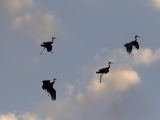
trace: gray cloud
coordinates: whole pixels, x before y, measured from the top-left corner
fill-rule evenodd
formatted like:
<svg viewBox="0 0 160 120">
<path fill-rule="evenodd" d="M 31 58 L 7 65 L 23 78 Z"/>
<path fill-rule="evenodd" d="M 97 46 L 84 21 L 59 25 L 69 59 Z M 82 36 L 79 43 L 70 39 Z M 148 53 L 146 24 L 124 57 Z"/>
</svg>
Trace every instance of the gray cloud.
<svg viewBox="0 0 160 120">
<path fill-rule="evenodd" d="M 139 120 L 146 119 L 149 114 L 149 109 L 147 101 L 141 92 L 138 88 L 140 87 L 141 83 L 139 74 L 131 67 L 133 66 L 125 67 L 121 66 L 127 66 L 126 64 L 130 63 L 130 57 L 136 57 L 137 59 L 132 61 L 132 64 L 135 66 L 139 64 L 139 63 L 143 63 L 143 65 L 150 64 L 159 60 L 159 49 L 154 52 L 150 49 L 143 49 L 136 53 L 132 56 L 128 57 L 124 57 L 121 51 L 115 51 L 110 54 L 110 59 L 116 62 L 118 58 L 123 58 L 127 61 L 123 63 L 116 63 L 112 65 L 110 73 L 106 75 L 103 75 L 102 80 L 102 85 L 99 81 L 99 75 L 94 73 L 88 85 L 84 87 L 85 90 L 78 93 L 77 95 L 72 92 L 76 89 L 76 85 L 72 85 L 68 84 L 66 89 L 67 91 L 67 97 L 60 101 L 55 101 L 53 104 L 53 101 L 49 100 L 46 101 L 40 105 L 34 110 L 34 114 L 31 113 L 26 115 L 25 113 L 20 115 L 12 114 L 1 115 L 0 120 L 10 120 L 10 118 L 17 120 L 21 119 L 22 120 L 45 120 L 43 119 L 52 120 L 61 120 L 65 119 L 70 120 L 74 120 L 89 119 L 96 120 L 101 118 L 103 120 L 109 119 L 110 120 Z M 97 58 L 98 54 L 96 57 L 98 61 L 106 58 Z M 145 61 L 149 59 L 150 62 Z M 93 70 L 96 71 L 97 67 Z M 117 67 L 113 66 L 116 64 Z M 152 61 L 150 59 L 154 58 Z"/>
<path fill-rule="evenodd" d="M 40 105 L 35 109 L 33 114 L 31 113 L 26 115 L 25 113 L 20 115 L 12 114 L 0 115 L 5 118 L 4 120 L 8 120 L 7 116 L 8 117 L 12 117 L 12 119 L 19 120 L 20 116 L 25 120 L 45 120 L 43 119 L 52 120 L 61 120 L 65 119 L 74 120 L 89 119 L 96 120 L 100 118 L 103 120 L 109 119 L 110 120 L 139 120 L 146 119 L 149 114 L 148 110 L 147 101 L 141 92 L 138 88 L 140 87 L 141 83 L 139 74 L 131 67 L 139 65 L 140 62 L 143 65 L 148 65 L 159 60 L 159 49 L 153 52 L 153 50 L 146 48 L 148 49 L 143 49 L 138 52 L 134 52 L 134 56 L 126 57 L 123 57 L 126 55 L 121 54 L 121 51 L 116 51 L 116 50 L 112 53 L 110 53 L 110 60 L 112 60 L 116 63 L 112 65 L 109 75 L 103 75 L 102 80 L 102 84 L 99 83 L 99 75 L 95 74 L 95 71 L 99 68 L 95 67 L 93 75 L 88 85 L 84 87 L 85 90 L 78 93 L 77 95 L 72 92 L 76 89 L 76 85 L 72 85 L 68 84 L 66 89 L 67 93 L 67 97 L 60 101 L 55 101 L 53 104 L 53 101 L 49 100 L 46 101 Z M 100 55 L 96 55 L 96 60 L 100 60 L 105 59 Z M 118 58 L 126 60 L 124 63 L 120 62 L 116 62 Z M 132 63 L 132 66 L 124 67 L 121 66 L 126 66 L 129 64 L 127 63 Z M 130 57 L 137 59 L 130 61 Z M 146 60 L 150 60 L 150 62 L 146 62 Z M 129 55 L 126 53 L 127 56 Z M 0 116 L 1 119 L 3 120 Z"/>
<path fill-rule="evenodd" d="M 34 2 L 33 0 L 11 0 L 13 1 L 7 0 L 1 0 L 0 3 L 0 19 L 6 17 L 8 18 L 10 16 L 14 17 L 15 16 L 18 14 L 20 14 L 33 7 L 35 3 Z"/>
</svg>

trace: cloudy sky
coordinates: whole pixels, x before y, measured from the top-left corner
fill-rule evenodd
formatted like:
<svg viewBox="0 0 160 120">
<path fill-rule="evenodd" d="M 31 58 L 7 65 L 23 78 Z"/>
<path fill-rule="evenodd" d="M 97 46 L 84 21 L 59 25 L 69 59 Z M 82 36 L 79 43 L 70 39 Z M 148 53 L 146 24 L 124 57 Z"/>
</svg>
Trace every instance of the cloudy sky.
<svg viewBox="0 0 160 120">
<path fill-rule="evenodd" d="M 160 86 L 159 75 L 160 49 L 160 23 L 160 0 L 71 0 L 0 0 L 0 56 L 0 116 L 0 120 L 83 120 L 160 120 L 159 108 L 160 94 L 159 96 Z M 57 92 L 57 101 L 52 101 L 42 89 L 42 80 L 47 79 L 51 80 L 54 78 L 58 79 L 54 85 Z M 133 56 L 129 56 L 123 46 L 124 44 L 133 40 L 135 35 L 139 35 L 140 50 L 133 50 Z M 45 52 L 41 55 L 40 54 L 43 48 L 39 46 L 42 42 L 49 41 L 54 36 L 58 39 L 54 41 L 53 54 Z M 109 74 L 103 75 L 101 85 L 99 82 L 99 77 L 96 73 L 97 69 L 107 66 L 109 61 L 114 62 L 111 66 Z"/>
</svg>

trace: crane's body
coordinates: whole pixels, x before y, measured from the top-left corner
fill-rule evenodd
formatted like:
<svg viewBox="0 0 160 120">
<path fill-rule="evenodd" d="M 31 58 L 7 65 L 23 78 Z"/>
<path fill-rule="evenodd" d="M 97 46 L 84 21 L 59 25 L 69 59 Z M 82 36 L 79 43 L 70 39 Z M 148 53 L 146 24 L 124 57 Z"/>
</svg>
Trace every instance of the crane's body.
<svg viewBox="0 0 160 120">
<path fill-rule="evenodd" d="M 140 38 L 140 37 L 136 35 L 135 38 L 135 40 L 125 44 L 124 47 L 126 47 L 126 51 L 130 54 L 129 55 L 131 54 L 132 56 L 132 50 L 134 45 L 136 48 L 137 49 L 139 49 L 139 43 L 137 41 L 137 37 Z"/>
<path fill-rule="evenodd" d="M 47 90 L 48 94 L 49 92 L 52 100 L 56 100 L 56 91 L 53 87 L 53 83 L 54 84 L 56 79 L 53 79 L 53 82 L 50 82 L 50 80 L 43 80 L 42 83 L 43 81 L 42 89 L 46 91 Z M 49 94 L 48 95 L 49 97 Z"/>
<path fill-rule="evenodd" d="M 101 79 L 102 75 L 108 73 L 110 68 L 110 63 L 111 64 L 114 64 L 110 62 L 108 62 L 108 64 L 109 66 L 104 68 L 99 69 L 96 73 L 98 74 L 102 74 L 100 76 L 100 82 L 101 84 Z"/>
</svg>

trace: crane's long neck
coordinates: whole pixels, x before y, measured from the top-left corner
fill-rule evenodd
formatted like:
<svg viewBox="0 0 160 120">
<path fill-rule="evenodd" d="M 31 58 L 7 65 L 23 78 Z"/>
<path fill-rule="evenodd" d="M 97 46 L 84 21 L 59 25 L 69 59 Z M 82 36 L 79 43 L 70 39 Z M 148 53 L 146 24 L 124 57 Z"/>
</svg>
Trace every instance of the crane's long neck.
<svg viewBox="0 0 160 120">
<path fill-rule="evenodd" d="M 54 42 L 53 38 L 51 44 Z"/>
<path fill-rule="evenodd" d="M 137 41 L 137 35 L 135 38 L 135 41 Z"/>
<path fill-rule="evenodd" d="M 55 81 L 51 83 L 51 86 L 54 86 L 52 85 L 56 82 Z"/>
<path fill-rule="evenodd" d="M 110 67 L 110 63 L 108 63 L 109 67 L 108 65 L 108 70 Z"/>
</svg>

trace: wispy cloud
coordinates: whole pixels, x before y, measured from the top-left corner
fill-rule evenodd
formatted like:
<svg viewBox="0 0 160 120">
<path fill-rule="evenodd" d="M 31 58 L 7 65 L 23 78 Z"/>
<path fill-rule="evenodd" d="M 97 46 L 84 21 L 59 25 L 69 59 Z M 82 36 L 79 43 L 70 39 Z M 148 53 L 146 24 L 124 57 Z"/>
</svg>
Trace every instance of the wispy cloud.
<svg viewBox="0 0 160 120">
<path fill-rule="evenodd" d="M 156 8 L 160 8 L 160 0 L 150 0 L 154 6 Z"/>
<path fill-rule="evenodd" d="M 39 44 L 40 43 L 50 36 L 50 38 L 58 33 L 62 27 L 60 23 L 57 18 L 53 14 L 41 13 L 31 13 L 29 14 L 23 14 L 25 15 L 15 17 L 12 22 L 11 28 L 15 31 L 22 34 L 23 35 L 29 36 L 36 40 Z"/>
<path fill-rule="evenodd" d="M 124 49 L 118 49 L 114 51 L 110 51 L 113 52 L 110 54 L 112 54 L 109 58 L 109 60 L 112 60 L 114 62 L 123 64 L 123 63 L 126 63 L 126 65 L 125 64 L 122 66 L 130 65 L 131 66 L 148 65 L 149 65 L 160 60 L 160 49 L 153 50 L 149 48 L 142 48 L 139 50 L 133 50 L 133 56 L 129 56 L 125 51 Z M 109 53 L 109 51 L 106 52 Z"/>
<path fill-rule="evenodd" d="M 143 64 L 148 65 L 152 63 L 156 62 L 160 60 L 160 49 L 154 50 L 153 50 L 149 48 L 144 48 L 146 49 L 141 49 L 140 51 L 136 51 L 135 53 L 134 62 L 137 64 Z"/>
<path fill-rule="evenodd" d="M 0 16 L 2 17 L 6 16 L 4 17 L 9 16 L 16 16 L 14 15 L 19 14 L 25 11 L 26 10 L 27 10 L 34 6 L 34 4 L 35 4 L 33 0 L 11 0 L 13 1 L 7 0 L 1 0 L 0 3 Z"/>
<path fill-rule="evenodd" d="M 59 37 L 60 36 L 67 36 L 67 33 L 64 27 L 64 26 L 54 13 L 53 11 L 51 12 L 47 12 L 40 9 L 39 8 L 40 5 L 35 1 L 33 0 L 12 0 L 14 1 L 6 0 L 1 0 L 0 3 L 0 20 L 3 20 L 7 25 L 7 27 L 10 26 L 11 32 L 19 36 L 22 36 L 26 38 L 30 38 L 34 40 L 39 44 L 43 41 L 48 41 L 55 35 Z"/>
<path fill-rule="evenodd" d="M 35 115 L 26 113 L 26 114 L 17 115 L 15 114 L 8 114 L 0 115 L 0 120 L 38 120 L 38 117 Z"/>
</svg>

